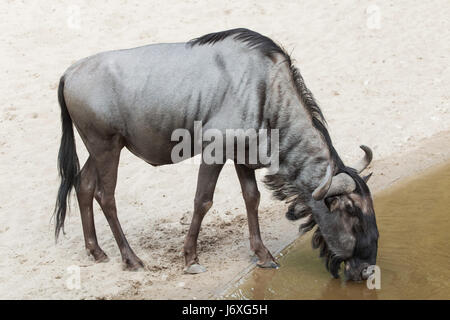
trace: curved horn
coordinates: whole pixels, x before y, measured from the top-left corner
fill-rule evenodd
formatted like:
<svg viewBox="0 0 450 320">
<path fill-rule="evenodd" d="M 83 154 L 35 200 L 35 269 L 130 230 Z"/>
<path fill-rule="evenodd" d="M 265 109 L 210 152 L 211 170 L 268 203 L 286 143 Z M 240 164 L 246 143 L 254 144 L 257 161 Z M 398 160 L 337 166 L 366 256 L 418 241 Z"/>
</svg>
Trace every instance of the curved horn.
<svg viewBox="0 0 450 320">
<path fill-rule="evenodd" d="M 313 191 L 312 195 L 313 199 L 318 201 L 319 200 L 323 199 L 327 193 L 331 185 L 333 180 L 332 173 L 331 165 L 328 165 L 326 171 L 325 177 L 324 178 L 318 187 Z"/>
<path fill-rule="evenodd" d="M 354 191 L 356 187 L 356 183 L 355 182 L 351 176 L 345 173 L 340 173 L 332 178 L 332 182 L 325 197 L 333 196 L 335 195 L 346 194 L 350 193 Z"/>
<path fill-rule="evenodd" d="M 360 147 L 365 153 L 365 155 L 363 159 L 353 167 L 358 173 L 360 173 L 369 165 L 372 160 L 373 156 L 373 154 L 370 148 L 364 145 L 361 145 Z"/>
</svg>

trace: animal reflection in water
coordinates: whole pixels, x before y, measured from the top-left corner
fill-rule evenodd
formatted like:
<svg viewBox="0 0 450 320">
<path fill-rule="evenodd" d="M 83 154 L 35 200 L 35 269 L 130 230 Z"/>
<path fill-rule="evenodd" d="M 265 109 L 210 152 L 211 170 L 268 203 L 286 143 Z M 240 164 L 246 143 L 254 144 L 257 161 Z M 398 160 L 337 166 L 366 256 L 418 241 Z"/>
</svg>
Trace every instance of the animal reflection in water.
<svg viewBox="0 0 450 320">
<path fill-rule="evenodd" d="M 68 196 L 74 186 L 78 199 L 87 251 L 99 262 L 107 260 L 107 256 L 97 242 L 93 213 L 93 198 L 100 204 L 119 247 L 125 269 L 134 270 L 143 267 L 143 263 L 130 247 L 119 223 L 114 195 L 121 148 L 126 147 L 137 156 L 154 166 L 172 164 L 171 151 L 175 143 L 171 138 L 172 131 L 181 128 L 193 133 L 195 121 L 201 121 L 204 129 L 217 129 L 224 133 L 228 129 L 279 130 L 279 144 L 277 152 L 270 150 L 270 156 L 278 155 L 280 170 L 268 174 L 264 181 L 278 199 L 291 202 L 286 217 L 291 220 L 308 217 L 308 221 L 299 227 L 303 233 L 318 225 L 313 238 L 313 246 L 319 249 L 331 274 L 337 278 L 341 263 L 345 262 L 346 277 L 355 280 L 368 277 L 367 267 L 376 263 L 378 234 L 371 194 L 366 184 L 367 178 L 359 175 L 372 159 L 369 147 L 361 146 L 365 153 L 364 159 L 353 167 L 345 166 L 333 146 L 321 111 L 287 53 L 267 37 L 246 29 L 235 29 L 227 31 L 209 34 L 185 43 L 157 44 L 130 49 L 100 53 L 77 62 L 68 69 L 61 78 L 58 93 L 62 122 L 62 136 L 58 159 L 61 181 L 56 204 L 56 238 L 64 225 Z M 185 273 L 199 273 L 205 271 L 197 256 L 197 240 L 202 220 L 212 205 L 215 186 L 223 165 L 218 163 L 200 165 L 192 221 L 184 243 Z M 247 211 L 251 249 L 257 254 L 259 267 L 277 268 L 277 263 L 262 241 L 258 221 L 258 206 L 260 198 L 254 171 L 267 165 L 238 163 L 234 157 L 229 158 L 234 161 Z M 80 171 L 74 141 L 73 123 L 90 154 Z M 208 145 L 204 141 L 200 149 Z"/>
</svg>

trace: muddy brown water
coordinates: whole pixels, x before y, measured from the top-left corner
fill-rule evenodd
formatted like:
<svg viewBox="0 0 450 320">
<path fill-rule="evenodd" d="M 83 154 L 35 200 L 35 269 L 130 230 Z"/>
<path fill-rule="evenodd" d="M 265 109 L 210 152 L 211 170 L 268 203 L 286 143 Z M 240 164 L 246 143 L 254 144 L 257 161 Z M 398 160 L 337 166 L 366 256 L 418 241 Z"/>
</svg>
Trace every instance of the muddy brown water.
<svg viewBox="0 0 450 320">
<path fill-rule="evenodd" d="M 380 237 L 377 264 L 380 268 L 380 289 L 368 289 L 366 282 L 346 282 L 342 279 L 333 279 L 325 269 L 323 263 L 318 257 L 318 251 L 311 248 L 311 233 L 299 239 L 281 253 L 277 259 L 281 266 L 278 270 L 255 269 L 240 281 L 239 285 L 232 288 L 223 297 L 229 299 L 450 299 L 450 163 L 429 170 L 420 176 L 408 179 L 376 195 L 374 201 Z"/>
</svg>

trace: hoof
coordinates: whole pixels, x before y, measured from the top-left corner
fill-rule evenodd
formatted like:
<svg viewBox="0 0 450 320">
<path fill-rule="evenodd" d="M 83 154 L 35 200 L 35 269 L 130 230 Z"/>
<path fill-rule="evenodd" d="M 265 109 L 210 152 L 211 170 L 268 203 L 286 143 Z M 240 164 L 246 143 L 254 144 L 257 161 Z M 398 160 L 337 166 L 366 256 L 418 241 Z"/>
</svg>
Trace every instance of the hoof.
<svg viewBox="0 0 450 320">
<path fill-rule="evenodd" d="M 139 259 L 137 258 L 134 260 L 127 259 L 123 261 L 122 266 L 123 270 L 130 271 L 137 271 L 144 268 L 144 263 Z"/>
<path fill-rule="evenodd" d="M 92 256 L 94 259 L 96 263 L 104 263 L 109 261 L 109 257 L 100 249 L 98 250 L 86 250 L 88 256 Z"/>
<path fill-rule="evenodd" d="M 192 264 L 184 269 L 184 272 L 188 274 L 196 274 L 206 272 L 207 269 L 206 268 L 199 264 Z"/>
<path fill-rule="evenodd" d="M 103 252 L 103 255 L 95 259 L 95 262 L 98 263 L 105 263 L 109 262 L 109 257 L 105 254 Z"/>
<path fill-rule="evenodd" d="M 269 268 L 278 269 L 279 267 L 279 265 L 274 261 L 271 260 L 263 263 L 258 262 L 257 265 L 258 267 L 263 268 Z"/>
</svg>

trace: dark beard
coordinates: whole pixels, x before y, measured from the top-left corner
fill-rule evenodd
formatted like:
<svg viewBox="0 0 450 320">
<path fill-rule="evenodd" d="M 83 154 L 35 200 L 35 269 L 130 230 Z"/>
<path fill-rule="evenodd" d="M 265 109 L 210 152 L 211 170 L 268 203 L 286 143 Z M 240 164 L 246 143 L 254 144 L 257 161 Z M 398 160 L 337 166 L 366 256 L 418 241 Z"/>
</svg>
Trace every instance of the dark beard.
<svg viewBox="0 0 450 320">
<path fill-rule="evenodd" d="M 339 273 L 341 264 L 344 260 L 340 257 L 335 254 L 329 249 L 321 232 L 319 227 L 314 232 L 312 239 L 312 245 L 313 249 L 319 249 L 320 251 L 319 256 L 325 260 L 325 264 L 326 268 L 331 274 L 335 278 L 339 278 Z"/>
</svg>

